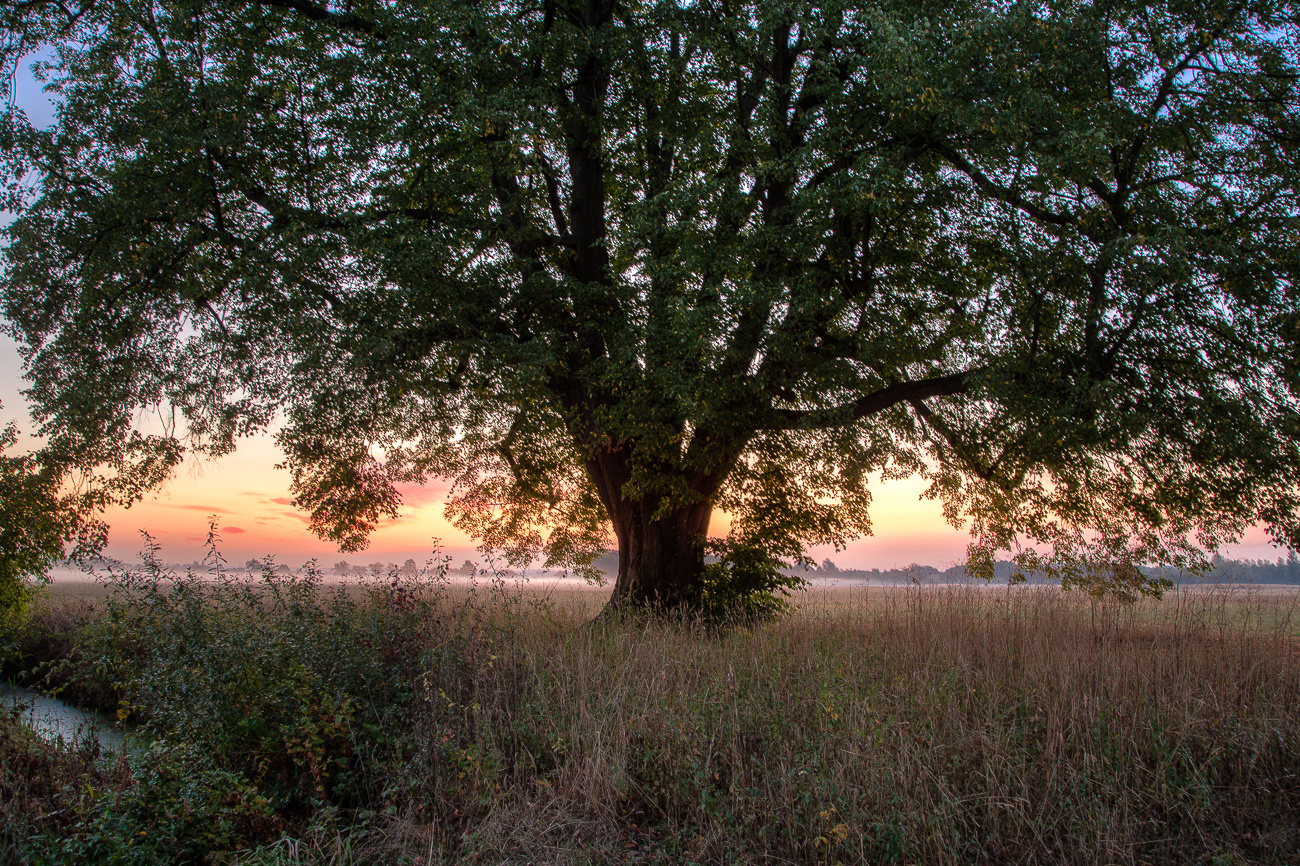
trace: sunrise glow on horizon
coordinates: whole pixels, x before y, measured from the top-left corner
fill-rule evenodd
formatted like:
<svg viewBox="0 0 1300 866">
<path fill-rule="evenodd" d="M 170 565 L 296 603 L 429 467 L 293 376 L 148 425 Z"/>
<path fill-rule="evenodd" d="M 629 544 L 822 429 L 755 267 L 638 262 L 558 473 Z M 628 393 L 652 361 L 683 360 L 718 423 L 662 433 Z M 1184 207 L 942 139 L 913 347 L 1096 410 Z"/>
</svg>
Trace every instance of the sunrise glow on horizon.
<svg viewBox="0 0 1300 866">
<path fill-rule="evenodd" d="M 115 509 L 105 516 L 111 531 L 105 554 L 127 562 L 138 561 L 145 530 L 161 546 L 160 555 L 165 562 L 202 561 L 209 517 L 217 517 L 221 553 L 232 566 L 272 554 L 278 562 L 295 568 L 312 559 L 327 570 L 341 559 L 356 565 L 429 560 L 438 538 L 438 552 L 459 563 L 466 558 L 482 560 L 475 541 L 452 526 L 442 514 L 448 482 L 435 479 L 423 487 L 407 485 L 401 489 L 403 502 L 398 520 L 382 520 L 364 551 L 342 554 L 335 545 L 317 537 L 308 529 L 309 517 L 291 504 L 289 471 L 275 468 L 282 458 L 268 434 L 239 441 L 236 452 L 215 462 L 187 459 L 170 483 L 129 509 Z M 916 563 L 944 568 L 964 561 L 969 535 L 945 523 L 940 502 L 922 498 L 926 485 L 919 477 L 873 484 L 873 535 L 852 541 L 842 552 L 823 545 L 808 550 L 813 559 L 831 558 L 840 568 L 891 569 Z M 0 337 L 0 426 L 15 420 L 24 434 L 33 429 L 22 397 L 21 360 L 13 341 Z M 1224 552 L 1232 557 L 1273 560 L 1285 552 L 1271 545 L 1260 527 Z M 709 534 L 726 535 L 726 514 L 715 514 Z"/>
<path fill-rule="evenodd" d="M 165 561 L 186 562 L 201 558 L 210 515 L 217 518 L 221 552 L 230 563 L 241 564 L 247 559 L 273 554 L 277 561 L 294 567 L 313 557 L 326 568 L 342 558 L 352 563 L 426 561 L 432 554 L 436 537 L 439 552 L 453 557 L 458 564 L 464 558 L 482 559 L 473 540 L 452 526 L 442 514 L 448 483 L 437 479 L 425 486 L 401 487 L 403 502 L 399 519 L 382 521 L 371 537 L 371 546 L 357 553 L 340 553 L 335 545 L 317 538 L 308 528 L 308 516 L 291 505 L 289 471 L 274 468 L 280 457 L 268 435 L 242 441 L 236 453 L 218 461 L 199 463 L 188 461 L 166 489 L 128 509 L 118 509 L 107 516 L 112 528 L 108 554 L 128 562 L 136 558 L 142 542 L 141 530 L 147 531 L 162 548 L 161 555 Z M 820 547 L 810 551 L 818 560 L 829 557 L 842 568 L 893 568 L 918 563 L 945 567 L 963 559 L 968 537 L 944 523 L 939 503 L 919 498 L 925 484 L 918 478 L 876 486 L 872 512 L 876 535 L 852 542 L 844 552 Z M 727 515 L 719 513 L 711 524 L 711 535 L 726 535 Z"/>
<path fill-rule="evenodd" d="M 408 486 L 401 488 L 403 503 L 397 520 L 381 520 L 366 550 L 342 554 L 335 545 L 317 537 L 308 529 L 308 515 L 291 505 L 288 470 L 274 468 L 281 458 L 267 435 L 242 441 L 236 453 L 218 461 L 198 465 L 189 460 L 167 487 L 129 509 L 117 509 L 106 516 L 112 530 L 106 554 L 128 562 L 137 560 L 144 529 L 161 545 L 160 556 L 169 563 L 202 560 L 209 516 L 217 517 L 221 552 L 230 564 L 241 565 L 250 558 L 274 555 L 276 562 L 296 567 L 313 558 L 327 570 L 340 559 L 355 564 L 402 562 L 411 557 L 421 564 L 434 554 L 434 539 L 438 539 L 438 553 L 452 557 L 456 565 L 465 558 L 481 560 L 476 541 L 453 527 L 442 514 L 448 483 L 437 479 L 424 487 Z M 940 502 L 923 498 L 926 482 L 914 478 L 873 485 L 873 535 L 856 540 L 839 552 L 828 546 L 812 548 L 808 553 L 818 561 L 829 557 L 841 568 L 899 568 L 916 563 L 944 568 L 964 561 L 969 535 L 945 523 Z M 1279 554 L 1259 528 L 1226 552 L 1235 557 L 1275 559 Z M 716 513 L 709 534 L 726 535 L 727 515 Z"/>
</svg>

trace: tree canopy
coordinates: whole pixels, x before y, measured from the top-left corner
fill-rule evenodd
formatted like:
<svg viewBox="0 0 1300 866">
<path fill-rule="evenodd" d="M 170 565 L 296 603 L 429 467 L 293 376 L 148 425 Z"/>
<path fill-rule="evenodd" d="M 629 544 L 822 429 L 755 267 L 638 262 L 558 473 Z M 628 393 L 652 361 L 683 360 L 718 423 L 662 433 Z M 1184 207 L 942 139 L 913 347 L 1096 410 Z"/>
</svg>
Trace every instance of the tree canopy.
<svg viewBox="0 0 1300 866">
<path fill-rule="evenodd" d="M 0 431 L 0 616 L 23 608 L 33 582 L 45 579 L 48 569 L 65 556 L 76 558 L 88 556 L 102 548 L 108 527 L 94 518 L 94 503 L 85 501 L 77 492 L 61 490 L 62 467 L 44 462 L 40 454 L 29 453 L 3 454 L 17 444 L 19 437 L 17 423 L 11 423 Z"/>
<path fill-rule="evenodd" d="M 869 530 L 870 478 L 923 474 L 953 522 L 970 522 L 976 571 L 1006 548 L 1066 579 L 1141 583 L 1140 564 L 1186 564 L 1262 521 L 1278 542 L 1300 548 L 1300 363 L 1297 63 L 1300 16 L 1294 2 L 731 2 L 194 0 L 21 0 L 5 12 L 7 65 L 39 49 L 60 109 L 53 129 L 36 129 L 11 105 L 0 128 L 8 208 L 19 213 L 3 246 L 3 312 L 27 359 L 31 395 L 53 460 L 119 501 L 162 483 L 187 450 L 218 456 L 274 422 L 300 505 L 318 532 L 352 551 L 400 501 L 400 485 L 451 477 L 450 516 L 490 546 L 580 567 L 614 537 L 621 553 L 614 601 L 682 604 L 815 544 L 840 544 Z M 709 516 L 720 507 L 733 516 L 719 567 L 703 565 Z M 161 433 L 134 426 L 142 410 L 161 412 Z"/>
</svg>

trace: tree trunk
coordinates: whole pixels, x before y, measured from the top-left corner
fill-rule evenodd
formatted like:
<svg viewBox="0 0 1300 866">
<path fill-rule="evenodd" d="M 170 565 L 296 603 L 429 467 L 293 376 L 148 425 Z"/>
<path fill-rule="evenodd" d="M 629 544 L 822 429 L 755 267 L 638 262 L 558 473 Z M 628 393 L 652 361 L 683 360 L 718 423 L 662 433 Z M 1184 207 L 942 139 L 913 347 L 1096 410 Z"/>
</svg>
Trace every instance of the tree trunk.
<svg viewBox="0 0 1300 866">
<path fill-rule="evenodd" d="M 587 463 L 588 472 L 605 506 L 617 539 L 619 558 L 618 576 L 607 610 L 616 611 L 645 607 L 666 610 L 690 608 L 699 602 L 703 587 L 704 551 L 714 498 L 726 473 L 686 473 L 668 464 L 660 470 L 666 477 L 680 471 L 680 483 L 666 485 L 683 504 L 675 508 L 662 508 L 662 493 L 649 493 L 636 500 L 625 496 L 632 474 L 630 469 L 631 447 L 614 447 L 595 453 Z M 690 492 L 683 497 L 682 488 Z"/>
<path fill-rule="evenodd" d="M 706 502 L 700 502 L 650 520 L 657 506 L 640 503 L 626 503 L 612 519 L 618 544 L 619 560 L 618 575 L 609 605 L 616 610 L 640 607 L 671 609 L 689 607 L 700 598 L 704 565 L 704 548 L 712 506 Z"/>
</svg>

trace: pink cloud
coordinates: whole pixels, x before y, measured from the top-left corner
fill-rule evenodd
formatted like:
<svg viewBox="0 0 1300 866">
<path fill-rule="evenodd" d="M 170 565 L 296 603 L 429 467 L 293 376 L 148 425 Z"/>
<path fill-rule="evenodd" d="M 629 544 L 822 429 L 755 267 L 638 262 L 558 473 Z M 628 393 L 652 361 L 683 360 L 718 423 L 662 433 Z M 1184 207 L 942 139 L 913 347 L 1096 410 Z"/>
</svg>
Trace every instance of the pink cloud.
<svg viewBox="0 0 1300 866">
<path fill-rule="evenodd" d="M 451 485 L 449 480 L 437 478 L 432 478 L 425 485 L 413 484 L 403 484 L 397 485 L 397 489 L 402 498 L 403 504 L 411 506 L 420 506 L 443 501 Z"/>
<path fill-rule="evenodd" d="M 229 534 L 243 534 L 247 531 L 243 528 L 232 526 L 221 528 L 222 532 Z"/>
<path fill-rule="evenodd" d="M 280 497 L 278 498 L 274 498 L 270 500 L 271 502 L 279 505 L 288 506 L 293 506 L 293 500 L 289 498 Z"/>
<path fill-rule="evenodd" d="M 170 507 L 198 511 L 209 513 L 226 514 L 230 513 L 227 509 L 220 508 L 204 505 L 173 505 Z"/>
</svg>

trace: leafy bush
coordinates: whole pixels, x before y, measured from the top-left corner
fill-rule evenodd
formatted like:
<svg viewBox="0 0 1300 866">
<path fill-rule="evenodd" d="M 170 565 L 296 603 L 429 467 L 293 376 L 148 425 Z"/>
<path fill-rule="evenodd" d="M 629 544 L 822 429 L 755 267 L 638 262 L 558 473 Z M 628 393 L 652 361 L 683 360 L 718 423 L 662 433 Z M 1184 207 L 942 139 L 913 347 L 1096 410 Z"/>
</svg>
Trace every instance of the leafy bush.
<svg viewBox="0 0 1300 866">
<path fill-rule="evenodd" d="M 781 572 L 787 563 L 769 551 L 767 547 L 731 538 L 710 540 L 706 550 L 717 557 L 717 561 L 706 565 L 700 607 L 701 614 L 709 621 L 743 620 L 768 620 L 789 612 L 789 606 L 783 597 L 807 584 L 802 578 Z"/>
<path fill-rule="evenodd" d="M 509 670 L 498 615 L 504 584 L 489 591 L 497 600 L 484 605 L 476 589 L 449 599 L 445 561 L 423 571 L 406 568 L 346 587 L 326 587 L 313 565 L 297 576 L 265 561 L 260 575 L 226 571 L 217 552 L 214 527 L 206 571 L 178 574 L 163 567 L 155 544 L 147 537 L 140 567 L 111 570 L 103 613 L 68 621 L 33 608 L 32 627 L 16 634 L 26 651 L 52 640 L 62 649 L 40 682 L 67 685 L 73 695 L 112 694 L 118 718 L 138 722 L 137 740 L 147 747 L 107 785 L 99 778 L 69 800 L 78 783 L 38 792 L 32 812 L 59 815 L 7 835 L 28 840 L 13 859 L 44 863 L 164 863 L 204 861 L 219 851 L 274 851 L 287 834 L 365 835 L 366 815 L 407 815 L 453 827 L 489 809 L 499 789 L 505 760 L 490 734 L 496 706 L 517 692 L 499 678 Z M 460 837 L 452 832 L 444 842 L 455 847 Z"/>
<path fill-rule="evenodd" d="M 147 541 L 141 568 L 113 573 L 106 615 L 93 630 L 86 650 L 90 666 L 112 674 L 121 695 L 120 716 L 138 719 L 147 737 L 170 743 L 187 743 L 219 760 L 214 770 L 238 774 L 278 811 L 302 810 L 319 801 L 364 801 L 366 784 L 359 769 L 383 758 L 391 744 L 385 732 L 396 729 L 415 697 L 415 687 L 429 664 L 430 628 L 434 622 L 430 581 L 394 575 L 390 581 L 367 585 L 360 603 L 342 587 L 325 590 L 318 570 L 310 566 L 302 577 L 277 571 L 269 560 L 257 576 L 223 571 L 215 558 L 211 574 L 173 574 L 161 566 L 154 543 Z"/>
<path fill-rule="evenodd" d="M 214 757 L 193 744 L 171 745 L 158 742 L 133 762 L 133 783 L 105 792 L 102 796 L 83 801 L 84 816 L 70 831 L 37 834 L 29 841 L 27 854 L 34 862 L 116 866 L 128 864 L 202 863 L 210 853 L 240 848 L 241 840 L 269 835 L 279 824 L 267 800 L 241 775 L 216 768 Z"/>
<path fill-rule="evenodd" d="M 65 647 L 46 684 L 70 677 L 73 694 L 114 693 L 117 716 L 139 722 L 136 739 L 148 745 L 117 784 L 78 800 L 75 823 L 42 821 L 30 830 L 24 855 L 34 862 L 143 863 L 199 862 L 212 853 L 267 845 L 287 831 L 308 833 L 337 809 L 454 816 L 478 811 L 485 795 L 476 778 L 500 763 L 494 752 L 474 743 L 464 724 L 476 691 L 476 672 L 493 664 L 482 611 L 446 601 L 445 563 L 412 574 L 410 568 L 348 587 L 324 587 L 319 570 L 309 566 L 302 575 L 285 574 L 267 560 L 259 576 L 223 570 L 213 529 L 207 571 L 175 573 L 162 566 L 156 545 L 147 536 L 141 566 L 109 572 L 109 598 L 101 616 L 77 619 L 75 648 Z M 62 639 L 63 626 L 46 616 L 45 626 L 14 633 L 23 641 Z"/>
<path fill-rule="evenodd" d="M 60 696 L 79 707 L 110 711 L 116 709 L 117 702 L 112 683 L 89 676 L 83 664 L 80 647 L 87 625 L 95 621 L 102 613 L 95 605 L 83 599 L 55 599 L 43 588 L 32 593 L 26 605 L 19 609 L 0 612 L 0 674 L 4 679 Z"/>
</svg>

